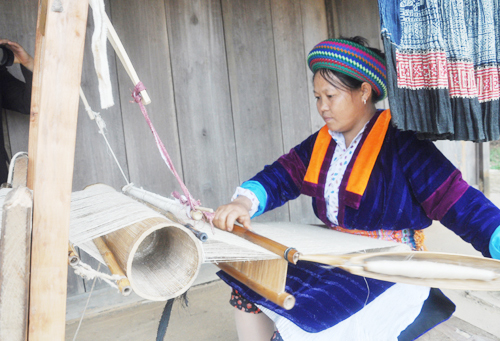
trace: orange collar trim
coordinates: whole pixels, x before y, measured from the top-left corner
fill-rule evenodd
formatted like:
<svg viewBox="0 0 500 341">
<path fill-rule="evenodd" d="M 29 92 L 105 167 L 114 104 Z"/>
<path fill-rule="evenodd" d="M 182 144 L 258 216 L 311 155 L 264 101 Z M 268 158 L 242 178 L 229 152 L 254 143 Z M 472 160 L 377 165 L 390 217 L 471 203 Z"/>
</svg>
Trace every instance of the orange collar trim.
<svg viewBox="0 0 500 341">
<path fill-rule="evenodd" d="M 308 168 L 305 176 L 304 181 L 314 184 L 318 184 L 320 171 L 330 143 L 332 139 L 331 135 L 329 133 L 328 128 L 325 124 L 320 130 L 316 139 Z"/>
<path fill-rule="evenodd" d="M 379 154 L 391 119 L 390 110 L 386 110 L 381 113 L 377 119 L 363 144 L 359 153 L 356 159 L 347 184 L 346 191 L 362 196 L 365 190 L 376 160 Z M 320 129 L 316 139 L 308 168 L 303 181 L 318 185 L 320 172 L 330 143 L 333 140 L 326 125 Z"/>
<path fill-rule="evenodd" d="M 362 196 L 365 190 L 375 163 L 377 159 L 384 141 L 391 118 L 390 110 L 385 110 L 380 115 L 368 135 L 362 146 L 353 166 L 347 185 L 346 191 Z"/>
</svg>

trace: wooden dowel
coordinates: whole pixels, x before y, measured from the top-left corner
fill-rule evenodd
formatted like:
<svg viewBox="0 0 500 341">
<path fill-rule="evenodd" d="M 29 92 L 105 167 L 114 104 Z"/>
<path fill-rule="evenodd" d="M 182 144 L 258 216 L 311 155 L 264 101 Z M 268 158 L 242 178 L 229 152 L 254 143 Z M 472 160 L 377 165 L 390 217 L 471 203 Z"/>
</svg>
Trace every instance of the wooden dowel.
<svg viewBox="0 0 500 341">
<path fill-rule="evenodd" d="M 204 242 L 208 239 L 208 235 L 207 234 L 196 229 L 190 224 L 181 222 L 172 212 L 168 211 L 163 211 L 162 209 L 164 215 L 168 218 L 174 222 L 179 224 L 185 227 L 191 231 L 200 241 Z"/>
<path fill-rule="evenodd" d="M 123 276 L 124 277 L 116 282 L 120 291 L 124 296 L 128 296 L 132 291 L 130 283 L 124 272 L 117 262 L 115 257 L 111 250 L 110 250 L 102 237 L 98 237 L 93 239 L 94 243 L 98 249 L 100 253 L 107 265 L 113 275 Z"/>
<path fill-rule="evenodd" d="M 76 251 L 71 243 L 68 243 L 68 264 L 71 265 L 75 265 L 79 263 L 80 261 L 80 259 Z"/>
<path fill-rule="evenodd" d="M 116 53 L 123 65 L 125 69 L 132 81 L 135 86 L 140 82 L 140 80 L 125 49 L 122 44 L 120 39 L 107 15 L 105 15 L 104 19 L 106 22 L 108 30 L 108 39 L 113 47 Z M 151 100 L 146 90 L 140 92 L 142 97 L 142 101 L 145 106 L 151 103 Z"/>
<path fill-rule="evenodd" d="M 244 228 L 238 225 L 234 225 L 232 232 L 240 237 L 245 239 L 266 249 L 284 258 L 291 263 L 296 264 L 299 259 L 299 253 L 297 250 L 288 247 L 270 239 L 255 233 Z"/>
<path fill-rule="evenodd" d="M 295 304 L 295 297 L 288 293 L 284 292 L 279 293 L 270 289 L 259 283 L 249 278 L 237 270 L 226 263 L 221 262 L 217 264 L 218 267 L 229 275 L 247 286 L 254 291 L 260 295 L 276 304 L 285 309 L 289 310 L 293 308 Z"/>
<path fill-rule="evenodd" d="M 198 206 L 193 207 L 197 210 L 207 212 L 212 213 L 215 211 L 211 208 L 209 208 Z"/>
</svg>

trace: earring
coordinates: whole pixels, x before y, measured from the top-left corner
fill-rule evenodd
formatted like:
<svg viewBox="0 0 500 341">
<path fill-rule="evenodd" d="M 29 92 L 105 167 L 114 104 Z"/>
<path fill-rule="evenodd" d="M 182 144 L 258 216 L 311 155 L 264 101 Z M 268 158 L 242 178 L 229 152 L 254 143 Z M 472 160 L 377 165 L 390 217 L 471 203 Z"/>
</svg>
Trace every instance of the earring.
<svg viewBox="0 0 500 341">
<path fill-rule="evenodd" d="M 366 105 L 366 99 L 363 99 L 363 104 Z"/>
</svg>

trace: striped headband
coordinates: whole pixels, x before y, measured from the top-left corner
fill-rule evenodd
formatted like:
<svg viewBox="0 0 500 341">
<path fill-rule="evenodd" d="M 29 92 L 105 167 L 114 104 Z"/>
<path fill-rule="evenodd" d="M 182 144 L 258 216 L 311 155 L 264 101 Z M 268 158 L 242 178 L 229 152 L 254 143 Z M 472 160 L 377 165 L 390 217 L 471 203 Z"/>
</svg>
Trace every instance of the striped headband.
<svg viewBox="0 0 500 341">
<path fill-rule="evenodd" d="M 313 73 L 322 68 L 325 68 L 340 72 L 356 79 L 362 82 L 368 82 L 376 92 L 377 96 L 376 100 L 382 100 L 387 96 L 386 73 L 385 60 L 379 56 L 368 48 L 348 40 L 340 39 L 333 39 L 331 40 L 326 40 L 316 45 L 309 54 L 307 59 L 309 67 Z"/>
</svg>

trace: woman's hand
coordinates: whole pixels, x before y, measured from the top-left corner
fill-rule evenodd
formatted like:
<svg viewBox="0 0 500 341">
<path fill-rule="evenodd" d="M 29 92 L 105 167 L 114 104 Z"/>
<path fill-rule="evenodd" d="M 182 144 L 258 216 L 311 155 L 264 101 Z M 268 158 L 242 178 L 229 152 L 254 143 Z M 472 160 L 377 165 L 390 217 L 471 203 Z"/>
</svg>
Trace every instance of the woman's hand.
<svg viewBox="0 0 500 341">
<path fill-rule="evenodd" d="M 239 196 L 232 202 L 228 204 L 220 206 L 215 212 L 215 216 L 213 220 L 214 225 L 220 229 L 230 231 L 232 231 L 234 223 L 237 222 L 243 225 L 244 229 L 245 228 L 251 231 L 250 218 L 249 212 L 252 206 L 252 202 L 247 197 L 243 196 Z"/>
<path fill-rule="evenodd" d="M 11 50 L 14 54 L 14 63 L 19 63 L 21 64 L 31 71 L 33 71 L 34 67 L 34 61 L 33 57 L 30 56 L 22 46 L 15 42 L 11 41 L 7 39 L 0 39 L 0 45 L 4 45 Z"/>
</svg>

